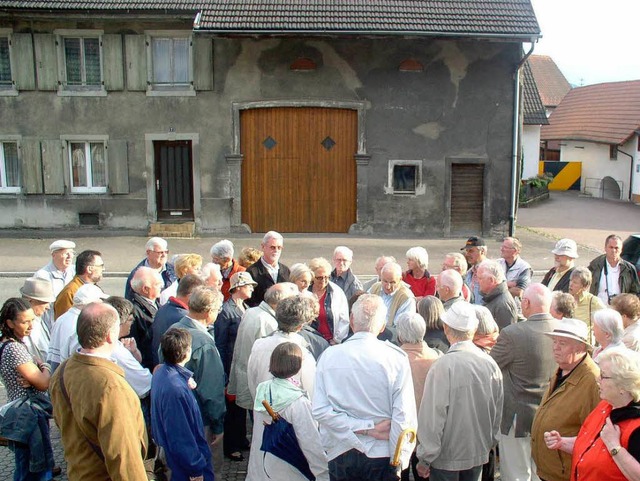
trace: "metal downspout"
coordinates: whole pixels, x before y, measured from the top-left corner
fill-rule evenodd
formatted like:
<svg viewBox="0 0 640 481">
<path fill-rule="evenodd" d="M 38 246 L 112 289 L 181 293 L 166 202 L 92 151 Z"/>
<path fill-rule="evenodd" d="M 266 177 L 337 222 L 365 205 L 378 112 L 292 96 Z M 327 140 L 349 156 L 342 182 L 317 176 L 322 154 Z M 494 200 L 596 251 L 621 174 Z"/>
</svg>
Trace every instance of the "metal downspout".
<svg viewBox="0 0 640 481">
<path fill-rule="evenodd" d="M 519 137 L 520 103 L 520 70 L 526 61 L 533 52 L 535 44 L 532 40 L 530 50 L 525 55 L 518 64 L 514 74 L 514 102 L 513 131 L 512 136 L 513 140 L 512 155 L 511 201 L 509 223 L 509 236 L 514 236 L 515 232 L 515 215 L 518 198 L 518 157 Z"/>
<path fill-rule="evenodd" d="M 621 150 L 616 145 L 616 150 L 619 154 L 620 153 L 629 157 L 631 162 L 630 168 L 630 172 L 629 193 L 629 201 L 632 201 L 633 176 L 634 172 L 633 173 L 634 163 L 634 157 L 631 155 Z"/>
</svg>

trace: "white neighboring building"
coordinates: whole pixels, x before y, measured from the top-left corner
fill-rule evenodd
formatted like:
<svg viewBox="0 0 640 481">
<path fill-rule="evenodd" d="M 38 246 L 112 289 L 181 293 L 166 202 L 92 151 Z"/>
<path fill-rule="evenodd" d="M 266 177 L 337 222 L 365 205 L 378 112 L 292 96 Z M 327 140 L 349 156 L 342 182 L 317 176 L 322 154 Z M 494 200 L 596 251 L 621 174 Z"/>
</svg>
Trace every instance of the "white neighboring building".
<svg viewBox="0 0 640 481">
<path fill-rule="evenodd" d="M 626 200 L 640 203 L 640 80 L 620 82 L 611 82 L 575 88 L 569 92 L 549 118 L 549 125 L 543 127 L 541 137 L 545 141 L 560 140 L 560 162 L 582 162 L 581 191 L 597 197 Z"/>
</svg>

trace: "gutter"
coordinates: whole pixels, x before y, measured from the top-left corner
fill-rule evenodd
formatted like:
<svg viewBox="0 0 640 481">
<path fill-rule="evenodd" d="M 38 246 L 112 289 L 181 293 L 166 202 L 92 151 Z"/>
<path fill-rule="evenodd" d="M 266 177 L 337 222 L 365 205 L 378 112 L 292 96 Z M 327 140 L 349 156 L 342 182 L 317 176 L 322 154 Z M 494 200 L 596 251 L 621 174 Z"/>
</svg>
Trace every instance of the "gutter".
<svg viewBox="0 0 640 481">
<path fill-rule="evenodd" d="M 513 131 L 512 135 L 513 139 L 512 155 L 511 200 L 508 235 L 512 237 L 515 233 L 515 216 L 518 198 L 518 179 L 519 175 L 518 168 L 519 125 L 520 109 L 520 72 L 521 68 L 533 52 L 535 43 L 531 41 L 531 47 L 518 64 L 514 73 L 514 104 Z"/>
<path fill-rule="evenodd" d="M 633 170 L 634 164 L 634 157 L 631 155 L 623 151 L 617 146 L 616 145 L 616 150 L 619 154 L 620 153 L 629 157 L 631 161 L 630 170 L 629 191 L 629 199 L 631 202 L 632 196 L 632 192 L 633 180 L 634 168 Z"/>
</svg>

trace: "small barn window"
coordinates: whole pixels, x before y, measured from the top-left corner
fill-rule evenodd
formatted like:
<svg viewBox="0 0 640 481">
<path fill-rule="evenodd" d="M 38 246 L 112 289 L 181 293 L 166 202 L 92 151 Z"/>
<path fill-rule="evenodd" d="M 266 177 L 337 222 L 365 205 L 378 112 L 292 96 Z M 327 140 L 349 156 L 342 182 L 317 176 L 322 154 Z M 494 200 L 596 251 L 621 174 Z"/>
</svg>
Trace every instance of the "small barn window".
<svg viewBox="0 0 640 481">
<path fill-rule="evenodd" d="M 388 192 L 395 194 L 415 195 L 422 191 L 422 162 L 418 160 L 390 160 L 389 165 Z"/>
<path fill-rule="evenodd" d="M 295 60 L 290 66 L 290 70 L 295 71 L 312 71 L 317 69 L 317 65 L 312 59 L 302 57 Z"/>
<path fill-rule="evenodd" d="M 402 72 L 422 72 L 425 70 L 423 64 L 417 60 L 413 58 L 409 58 L 402 61 L 399 66 L 399 70 Z"/>
<path fill-rule="evenodd" d="M 617 153 L 618 155 L 617 149 L 617 145 L 611 145 L 610 144 L 609 149 L 610 160 L 617 160 Z"/>
</svg>

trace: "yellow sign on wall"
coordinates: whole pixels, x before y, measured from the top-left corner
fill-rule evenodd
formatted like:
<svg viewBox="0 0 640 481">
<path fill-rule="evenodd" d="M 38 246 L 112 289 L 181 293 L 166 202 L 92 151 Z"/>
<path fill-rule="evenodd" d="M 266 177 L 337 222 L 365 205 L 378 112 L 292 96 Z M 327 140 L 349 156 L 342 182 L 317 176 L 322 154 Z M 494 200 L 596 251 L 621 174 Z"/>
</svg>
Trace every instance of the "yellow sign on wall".
<svg viewBox="0 0 640 481">
<path fill-rule="evenodd" d="M 559 191 L 570 190 L 580 190 L 581 186 L 581 174 L 582 162 L 539 161 L 539 174 L 541 175 L 546 172 L 553 174 L 554 178 L 552 182 L 548 185 L 549 190 L 555 190 Z"/>
</svg>

